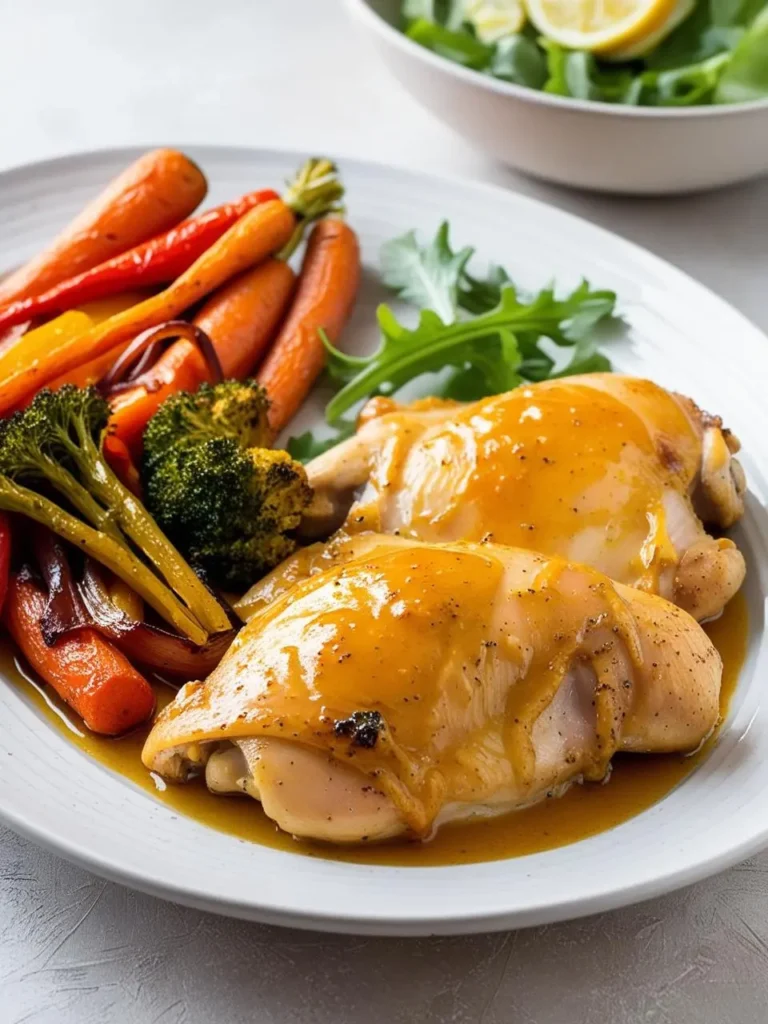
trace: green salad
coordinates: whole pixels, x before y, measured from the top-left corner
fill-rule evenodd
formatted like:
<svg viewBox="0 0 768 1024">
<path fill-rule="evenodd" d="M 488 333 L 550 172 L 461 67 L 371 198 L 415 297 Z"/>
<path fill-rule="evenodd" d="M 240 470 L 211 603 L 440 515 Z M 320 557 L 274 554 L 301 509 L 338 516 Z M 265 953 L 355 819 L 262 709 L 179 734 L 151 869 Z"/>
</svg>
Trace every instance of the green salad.
<svg viewBox="0 0 768 1024">
<path fill-rule="evenodd" d="M 768 5 L 765 0 L 680 0 L 671 10 L 659 0 L 648 14 L 637 17 L 649 26 L 644 37 L 637 29 L 630 45 L 595 45 L 591 50 L 565 46 L 542 30 L 542 13 L 557 12 L 557 0 L 483 0 L 402 0 L 402 29 L 410 39 L 439 55 L 474 70 L 508 82 L 560 96 L 616 104 L 666 107 L 742 103 L 768 98 Z M 594 7 L 594 0 L 582 0 L 581 9 Z M 573 4 L 562 10 L 570 16 Z"/>
</svg>

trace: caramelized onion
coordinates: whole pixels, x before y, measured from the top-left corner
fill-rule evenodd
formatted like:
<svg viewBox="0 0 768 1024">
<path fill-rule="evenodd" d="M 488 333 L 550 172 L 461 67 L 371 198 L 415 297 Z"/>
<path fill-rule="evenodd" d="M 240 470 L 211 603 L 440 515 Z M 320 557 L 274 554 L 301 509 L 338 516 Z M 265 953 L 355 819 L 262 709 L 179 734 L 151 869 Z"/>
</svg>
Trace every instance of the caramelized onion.
<svg viewBox="0 0 768 1024">
<path fill-rule="evenodd" d="M 128 658 L 163 674 L 186 679 L 203 678 L 212 672 L 228 649 L 236 633 L 235 629 L 214 635 L 205 645 L 198 646 L 186 638 L 170 632 L 160 627 L 131 619 L 112 602 L 101 569 L 95 562 L 88 559 L 79 592 L 91 623 L 118 646 Z"/>
<path fill-rule="evenodd" d="M 208 334 L 198 326 L 183 320 L 172 320 L 145 330 L 131 342 L 100 383 L 101 390 L 108 397 L 142 384 L 150 392 L 156 390 L 161 383 L 152 379 L 151 368 L 160 356 L 163 341 L 183 339 L 190 341 L 197 346 L 208 368 L 211 381 L 215 384 L 223 379 L 223 370 L 214 346 Z"/>
<path fill-rule="evenodd" d="M 48 530 L 40 529 L 35 532 L 34 545 L 39 567 L 48 589 L 49 601 L 40 625 L 44 640 L 48 646 L 53 646 L 60 637 L 83 628 L 95 629 L 112 642 L 133 662 L 163 675 L 186 680 L 205 677 L 216 667 L 230 645 L 236 633 L 234 629 L 214 636 L 204 645 L 200 646 L 161 627 L 130 617 L 111 600 L 109 589 L 102 568 L 90 558 L 86 560 L 83 576 L 79 582 L 75 582 L 64 546 Z"/>
</svg>

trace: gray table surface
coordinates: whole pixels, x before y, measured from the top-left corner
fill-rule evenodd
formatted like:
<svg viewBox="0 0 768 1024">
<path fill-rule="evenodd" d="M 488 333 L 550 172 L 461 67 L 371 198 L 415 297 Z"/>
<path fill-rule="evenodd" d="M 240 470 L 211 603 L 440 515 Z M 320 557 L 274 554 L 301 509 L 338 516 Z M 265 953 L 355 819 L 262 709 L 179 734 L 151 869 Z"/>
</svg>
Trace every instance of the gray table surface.
<svg viewBox="0 0 768 1024">
<path fill-rule="evenodd" d="M 701 884 L 644 905 L 571 923 L 510 934 L 466 938 L 404 941 L 326 936 L 239 923 L 175 906 L 100 880 L 0 828 L 0 1024 L 85 1024 L 111 1021 L 165 1024 L 326 1023 L 454 1022 L 556 1024 L 764 1024 L 768 1014 L 768 853 Z M 134 0 L 129 5 L 108 0 L 0 0 L 2 130 L 0 134 L 0 167 L 80 149 L 143 142 L 267 145 L 362 156 L 506 185 L 596 221 L 646 246 L 692 273 L 766 328 L 768 181 L 706 196 L 657 200 L 626 200 L 571 193 L 526 180 L 486 160 L 420 110 L 359 48 L 338 0 Z"/>
</svg>

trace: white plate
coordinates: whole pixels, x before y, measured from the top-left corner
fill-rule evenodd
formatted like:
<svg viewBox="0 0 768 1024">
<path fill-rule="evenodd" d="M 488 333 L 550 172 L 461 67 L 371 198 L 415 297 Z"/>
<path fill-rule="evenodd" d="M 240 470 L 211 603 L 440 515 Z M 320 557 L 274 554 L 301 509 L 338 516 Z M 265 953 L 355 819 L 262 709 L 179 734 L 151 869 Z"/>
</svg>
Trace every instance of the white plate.
<svg viewBox="0 0 768 1024">
<path fill-rule="evenodd" d="M 274 923 L 344 932 L 392 934 L 466 933 L 544 923 L 625 905 L 700 879 L 753 853 L 768 842 L 768 709 L 762 692 L 768 678 L 768 646 L 763 635 L 768 576 L 768 401 L 768 338 L 715 295 L 656 257 L 582 220 L 506 191 L 353 161 L 342 162 L 350 219 L 361 236 L 365 265 L 372 270 L 347 345 L 370 346 L 373 303 L 381 297 L 373 276 L 381 242 L 411 227 L 430 234 L 444 216 L 450 219 L 456 243 L 475 245 L 483 258 L 501 261 L 523 285 L 574 284 L 580 276 L 617 291 L 632 329 L 610 346 L 617 367 L 680 389 L 723 417 L 742 439 L 751 494 L 738 538 L 750 564 L 747 588 L 751 621 L 749 653 L 727 723 L 711 756 L 680 786 L 657 805 L 619 827 L 568 847 L 517 859 L 456 867 L 393 868 L 326 861 L 244 843 L 181 816 L 88 758 L 42 720 L 36 709 L 13 687 L 0 687 L 0 815 L 10 826 L 97 873 L 151 893 L 208 910 Z M 110 178 L 138 154 L 133 149 L 64 158 L 0 174 L 0 267 L 12 266 L 33 253 Z M 189 149 L 210 177 L 212 203 L 282 181 L 300 161 L 297 154 L 213 147 Z"/>
</svg>

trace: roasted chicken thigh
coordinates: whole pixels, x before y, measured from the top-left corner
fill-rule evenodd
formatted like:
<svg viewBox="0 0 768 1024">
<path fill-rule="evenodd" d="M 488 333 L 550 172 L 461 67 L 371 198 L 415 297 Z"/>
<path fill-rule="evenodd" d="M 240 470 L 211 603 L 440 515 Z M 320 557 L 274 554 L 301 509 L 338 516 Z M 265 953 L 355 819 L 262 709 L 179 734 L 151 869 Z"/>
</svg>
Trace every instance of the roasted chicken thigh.
<svg viewBox="0 0 768 1024">
<path fill-rule="evenodd" d="M 693 402 L 644 380 L 614 374 L 593 374 L 527 386 L 468 405 L 430 401 L 400 408 L 389 400 L 373 399 L 355 436 L 313 461 L 307 469 L 316 496 L 302 527 L 307 537 L 326 536 L 343 523 L 346 532 L 373 530 L 435 542 L 492 540 L 497 543 L 529 548 L 590 565 L 618 581 L 669 598 L 700 620 L 718 615 L 742 582 L 745 570 L 742 555 L 730 540 L 709 536 L 703 524 L 725 529 L 743 514 L 744 475 L 734 455 L 740 445 L 718 420 L 701 412 Z"/>
<path fill-rule="evenodd" d="M 248 793 L 284 829 L 296 835 L 335 842 L 358 842 L 400 835 L 427 837 L 441 822 L 517 809 L 582 779 L 602 780 L 616 751 L 683 751 L 695 749 L 715 726 L 719 711 L 721 660 L 704 632 L 688 614 L 657 596 L 617 584 L 598 572 L 561 559 L 494 544 L 437 544 L 366 534 L 308 550 L 300 582 L 275 577 L 266 586 L 272 589 L 207 682 L 189 682 L 158 718 L 142 753 L 146 767 L 176 782 L 202 773 L 211 791 Z"/>
</svg>

